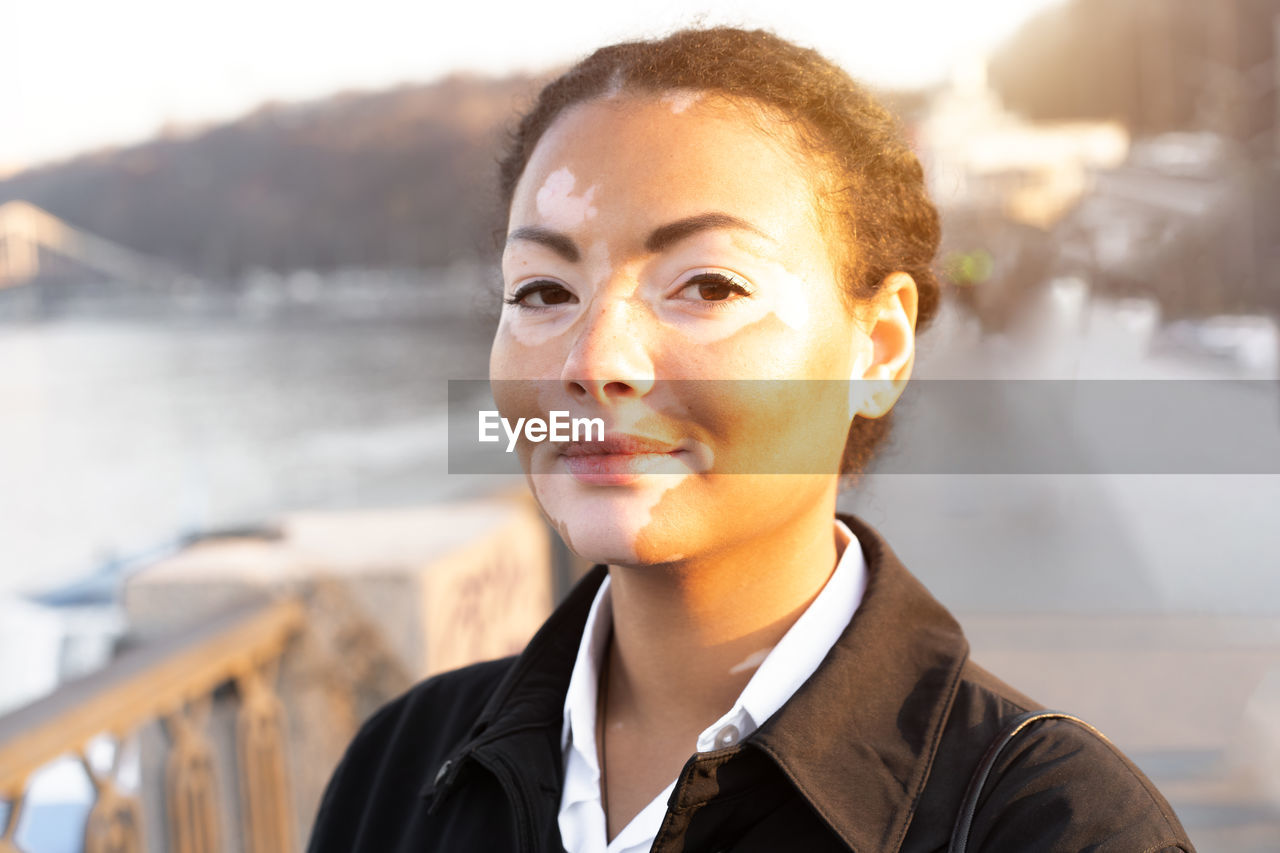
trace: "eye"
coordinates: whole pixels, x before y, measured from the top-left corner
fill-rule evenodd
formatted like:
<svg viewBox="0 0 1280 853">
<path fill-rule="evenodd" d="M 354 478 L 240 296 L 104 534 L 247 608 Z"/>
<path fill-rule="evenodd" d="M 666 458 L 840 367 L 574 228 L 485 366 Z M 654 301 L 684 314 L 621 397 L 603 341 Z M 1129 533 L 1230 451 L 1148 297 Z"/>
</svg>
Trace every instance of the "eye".
<svg viewBox="0 0 1280 853">
<path fill-rule="evenodd" d="M 729 273 L 709 271 L 695 274 L 681 286 L 679 293 L 687 294 L 684 298 L 694 302 L 715 303 L 722 304 L 734 302 L 741 298 L 753 295 L 753 291 L 745 281 Z"/>
<path fill-rule="evenodd" d="M 517 288 L 511 296 L 504 299 L 505 304 L 514 305 L 520 308 L 534 310 L 577 302 L 576 296 L 560 283 L 549 280 L 538 280 L 529 282 Z"/>
</svg>

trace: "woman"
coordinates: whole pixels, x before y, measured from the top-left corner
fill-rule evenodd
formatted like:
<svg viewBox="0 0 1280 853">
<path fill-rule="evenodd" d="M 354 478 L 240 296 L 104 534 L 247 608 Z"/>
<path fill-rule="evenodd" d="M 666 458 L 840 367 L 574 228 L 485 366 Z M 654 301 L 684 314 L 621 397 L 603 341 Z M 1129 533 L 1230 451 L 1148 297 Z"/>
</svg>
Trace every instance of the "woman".
<svg viewBox="0 0 1280 853">
<path fill-rule="evenodd" d="M 1034 702 L 971 663 L 960 627 L 908 573 L 877 533 L 856 517 L 834 515 L 839 473 L 856 473 L 884 432 L 885 418 L 912 372 L 915 334 L 937 310 L 938 286 L 929 268 L 940 234 L 918 163 L 885 111 L 826 59 L 765 33 L 714 28 L 602 49 L 549 85 L 521 124 L 501 171 L 509 218 L 503 266 L 505 304 L 491 356 L 491 380 L 503 417 L 544 417 L 557 409 L 602 421 L 605 435 L 571 441 L 520 442 L 519 452 L 536 501 L 573 551 L 598 563 L 519 656 L 434 677 L 383 709 L 363 727 L 330 784 L 313 833 L 312 851 L 475 850 L 941 850 L 947 848 L 968 785 L 993 740 Z M 1170 806 L 1132 764 L 1084 724 L 1060 717 L 1029 724 L 997 755 L 965 833 L 972 850 L 1192 850 Z"/>
</svg>

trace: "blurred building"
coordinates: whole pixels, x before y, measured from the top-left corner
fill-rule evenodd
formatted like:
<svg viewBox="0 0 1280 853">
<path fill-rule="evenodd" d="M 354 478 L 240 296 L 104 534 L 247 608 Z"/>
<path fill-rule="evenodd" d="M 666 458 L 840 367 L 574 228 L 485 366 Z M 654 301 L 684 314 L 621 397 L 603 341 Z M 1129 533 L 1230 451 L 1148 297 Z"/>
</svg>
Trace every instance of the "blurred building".
<svg viewBox="0 0 1280 853">
<path fill-rule="evenodd" d="M 977 212 L 997 212 L 1016 221 L 1047 228 L 1086 192 L 1091 170 L 1119 165 L 1128 151 L 1128 134 L 1117 122 L 1086 120 L 1034 123 L 1007 111 L 989 85 L 985 59 L 974 57 L 955 71 L 949 86 L 938 93 L 916 131 L 934 199 L 945 208 Z"/>
<path fill-rule="evenodd" d="M 1256 158 L 1273 158 L 1280 154 L 1280 69 L 1275 62 L 1280 36 L 1280 0 L 1076 0 L 1040 14 L 992 58 L 992 83 L 1010 108 L 1034 120 L 1110 118 L 1120 121 L 1137 137 L 1179 130 L 1210 130 L 1246 146 Z"/>
<path fill-rule="evenodd" d="M 1280 315 L 1280 0 L 1077 0 L 1042 12 L 985 63 L 970 63 L 935 100 L 919 131 L 933 191 L 945 211 L 944 262 L 960 301 L 971 308 L 988 331 L 1006 328 L 1023 303 L 1050 280 L 1068 278 L 1086 283 L 1091 294 L 1153 301 L 1164 324 L 1186 318 Z"/>
</svg>

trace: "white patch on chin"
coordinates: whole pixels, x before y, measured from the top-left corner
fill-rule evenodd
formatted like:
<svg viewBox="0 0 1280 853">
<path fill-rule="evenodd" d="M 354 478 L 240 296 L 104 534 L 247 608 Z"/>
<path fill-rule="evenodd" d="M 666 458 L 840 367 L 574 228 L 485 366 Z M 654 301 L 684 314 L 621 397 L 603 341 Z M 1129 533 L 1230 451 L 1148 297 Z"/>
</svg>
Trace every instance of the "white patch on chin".
<svg viewBox="0 0 1280 853">
<path fill-rule="evenodd" d="M 690 476 L 700 472 L 699 467 L 705 465 L 709 468 L 713 455 L 709 447 L 702 445 L 689 457 L 657 468 L 642 489 L 633 486 L 621 487 L 612 497 L 604 490 L 599 498 L 591 498 L 580 491 L 585 488 L 563 469 L 532 474 L 528 477 L 535 498 L 553 524 L 572 542 L 575 553 L 593 562 L 634 565 L 641 562 L 638 545 L 645 532 L 654 522 L 654 511 L 666 494 L 680 485 Z M 613 505 L 607 513 L 615 518 L 610 522 L 602 522 L 603 512 L 590 512 L 590 504 L 594 500 Z M 687 556 L 680 554 L 662 558 L 663 562 L 674 562 Z M 627 542 L 614 541 L 620 529 Z M 603 529 L 602 524 L 616 525 L 614 530 Z"/>
</svg>

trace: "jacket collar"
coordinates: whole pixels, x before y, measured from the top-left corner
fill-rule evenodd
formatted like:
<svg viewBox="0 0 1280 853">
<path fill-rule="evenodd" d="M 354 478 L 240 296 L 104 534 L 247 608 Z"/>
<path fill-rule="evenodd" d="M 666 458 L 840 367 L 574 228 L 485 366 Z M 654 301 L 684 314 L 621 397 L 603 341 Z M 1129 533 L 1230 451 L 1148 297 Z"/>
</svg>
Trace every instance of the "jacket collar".
<svg viewBox="0 0 1280 853">
<path fill-rule="evenodd" d="M 767 754 L 836 834 L 858 853 L 898 850 L 922 791 L 969 652 L 959 624 L 905 568 L 880 534 L 856 516 L 840 514 L 863 548 L 869 578 L 861 606 L 815 674 L 745 742 Z M 544 794 L 563 783 L 563 769 L 558 749 L 565 695 L 590 606 L 607 570 L 598 564 L 579 582 L 518 657 L 480 715 L 468 741 L 455 753 L 457 759 L 519 744 L 529 775 L 541 781 Z M 439 789 L 451 786 L 462 760 L 454 760 L 452 771 L 439 781 Z"/>
<path fill-rule="evenodd" d="M 868 564 L 868 586 L 861 606 L 818 670 L 756 734 L 753 743 L 773 759 L 823 819 L 854 851 L 897 851 L 922 792 L 968 656 L 968 644 L 957 621 L 905 568 L 880 534 L 854 515 L 839 515 L 857 536 Z"/>
<path fill-rule="evenodd" d="M 545 795 L 553 788 L 557 798 L 564 772 L 559 746 L 564 702 L 581 637 L 596 592 L 607 575 L 606 565 L 596 565 L 582 578 L 531 639 L 499 683 L 468 734 L 441 767 L 439 774 L 422 789 L 423 796 L 435 794 L 433 810 L 447 797 L 467 760 L 516 747 L 528 776 L 539 781 Z"/>
</svg>

